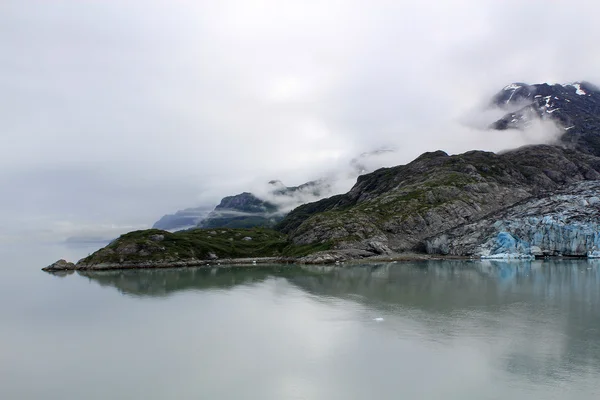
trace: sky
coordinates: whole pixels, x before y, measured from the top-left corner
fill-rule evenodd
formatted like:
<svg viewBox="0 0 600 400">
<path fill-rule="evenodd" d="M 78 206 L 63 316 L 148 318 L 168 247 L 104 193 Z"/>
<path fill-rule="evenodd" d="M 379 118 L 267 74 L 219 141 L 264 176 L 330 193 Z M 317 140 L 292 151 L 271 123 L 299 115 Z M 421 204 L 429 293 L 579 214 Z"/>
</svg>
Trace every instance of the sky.
<svg viewBox="0 0 600 400">
<path fill-rule="evenodd" d="M 0 246 L 19 241 L 60 241 L 70 237 L 112 237 L 130 230 L 148 227 L 165 213 L 218 201 L 224 196 L 252 190 L 256 185 L 275 178 L 294 186 L 344 167 L 356 155 L 383 147 L 397 149 L 392 164 L 404 164 L 424 152 L 440 149 L 453 153 L 476 149 L 497 151 L 545 139 L 546 132 L 492 132 L 474 128 L 488 116 L 482 107 L 494 93 L 511 82 L 568 82 L 583 80 L 600 83 L 600 53 L 595 50 L 600 28 L 596 21 L 600 6 L 591 1 L 483 0 L 428 1 L 346 0 L 223 0 L 219 1 L 151 0 L 4 0 L 0 2 L 0 210 Z"/>
</svg>

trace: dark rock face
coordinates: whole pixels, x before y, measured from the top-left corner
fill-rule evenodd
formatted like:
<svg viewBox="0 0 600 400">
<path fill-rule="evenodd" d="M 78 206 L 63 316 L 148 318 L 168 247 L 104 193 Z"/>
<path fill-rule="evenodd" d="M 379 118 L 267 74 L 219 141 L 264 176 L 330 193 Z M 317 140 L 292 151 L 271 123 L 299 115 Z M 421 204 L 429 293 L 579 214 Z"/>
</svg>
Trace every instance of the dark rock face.
<svg viewBox="0 0 600 400">
<path fill-rule="evenodd" d="M 492 105 L 508 110 L 513 110 L 490 126 L 496 130 L 512 129 L 522 129 L 526 127 L 536 118 L 555 121 L 564 131 L 559 140 L 564 145 L 591 154 L 600 156 L 600 89 L 588 82 L 578 82 L 567 85 L 553 85 L 543 84 L 529 85 L 521 83 L 513 84 L 506 87 L 493 98 Z"/>
<path fill-rule="evenodd" d="M 76 268 L 75 264 L 67 261 L 63 259 L 60 259 L 54 263 L 42 269 L 43 270 L 49 272 L 55 272 L 64 271 L 75 270 Z"/>
</svg>

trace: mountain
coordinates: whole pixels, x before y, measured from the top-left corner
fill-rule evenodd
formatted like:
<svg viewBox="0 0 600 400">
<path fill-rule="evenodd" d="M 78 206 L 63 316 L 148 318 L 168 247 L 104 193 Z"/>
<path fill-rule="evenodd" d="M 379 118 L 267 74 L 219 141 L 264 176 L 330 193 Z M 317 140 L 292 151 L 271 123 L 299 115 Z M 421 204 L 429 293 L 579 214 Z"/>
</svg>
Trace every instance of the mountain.
<svg viewBox="0 0 600 400">
<path fill-rule="evenodd" d="M 600 179 L 600 158 L 570 149 L 546 145 L 535 145 L 500 154 L 478 151 L 450 156 L 441 151 L 426 153 L 407 165 L 381 169 L 359 177 L 356 184 L 348 193 L 301 206 L 294 210 L 279 223 L 276 228 L 289 235 L 292 242 L 299 245 L 333 242 L 337 249 L 359 249 L 380 253 L 411 251 L 425 252 L 424 240 L 463 224 L 469 223 L 535 195 L 578 181 Z"/>
<path fill-rule="evenodd" d="M 583 152 L 600 156 L 600 93 L 600 89 L 588 82 L 583 81 L 564 85 L 556 84 L 552 85 L 544 84 L 529 85 L 524 83 L 514 83 L 507 86 L 492 99 L 492 106 L 508 111 L 502 118 L 492 124 L 492 128 L 496 130 L 515 129 L 523 129 L 529 126 L 535 119 L 549 120 L 557 123 L 563 132 L 559 140 L 564 145 Z"/>
<path fill-rule="evenodd" d="M 561 256 L 600 256 L 600 92 L 592 84 L 581 82 L 568 85 L 529 85 L 522 83 L 508 85 L 492 99 L 491 105 L 506 114 L 491 125 L 486 134 L 493 135 L 507 129 L 525 129 L 537 120 L 556 122 L 562 132 L 554 144 L 537 144 L 499 153 L 472 151 L 451 156 L 442 151 L 427 152 L 405 165 L 379 169 L 359 176 L 349 192 L 311 202 L 307 201 L 330 193 L 330 182 L 324 179 L 296 187 L 287 187 L 278 181 L 269 182 L 269 191 L 259 197 L 248 192 L 224 198 L 200 226 L 215 226 L 275 224 L 275 231 L 262 229 L 246 239 L 240 231 L 198 229 L 171 235 L 162 231 L 134 232 L 123 236 L 79 263 L 77 267 L 94 268 L 109 263 L 113 269 L 129 265 L 140 267 L 156 261 L 161 266 L 197 264 L 207 259 L 246 256 L 304 257 L 302 262 L 330 262 L 377 255 L 396 256 L 400 253 L 438 254 L 455 256 L 504 257 Z M 75 268 L 62 262 L 57 268 Z M 286 215 L 289 206 L 298 206 Z"/>
<path fill-rule="evenodd" d="M 153 229 L 170 230 L 176 230 L 189 228 L 197 226 L 200 221 L 207 217 L 212 209 L 212 207 L 206 206 L 202 206 L 194 208 L 189 208 L 175 212 L 174 214 L 166 214 L 153 224 Z"/>
<path fill-rule="evenodd" d="M 277 214 L 277 206 L 267 201 L 259 199 L 251 193 L 245 192 L 240 194 L 223 198 L 213 211 L 208 214 L 206 218 L 199 222 L 197 226 L 203 228 L 215 228 L 219 227 L 236 228 L 245 228 L 263 226 L 272 226 L 278 221 Z"/>
<path fill-rule="evenodd" d="M 264 196 L 267 199 L 261 199 L 252 193 L 246 192 L 237 195 L 225 197 L 197 226 L 201 228 L 218 228 L 222 227 L 231 228 L 273 227 L 291 209 L 310 200 L 314 200 L 330 193 L 331 187 L 326 180 L 311 181 L 298 186 L 288 187 L 278 180 L 268 182 L 268 190 Z"/>
<path fill-rule="evenodd" d="M 441 151 L 426 153 L 407 165 L 381 169 L 359 177 L 356 184 L 348 193 L 297 207 L 275 227 L 289 236 L 291 241 L 298 245 L 329 243 L 341 253 L 348 249 L 368 251 L 374 254 L 387 254 L 410 251 L 462 255 L 487 255 L 502 254 L 506 249 L 502 242 L 508 233 L 516 241 L 528 242 L 529 247 L 541 247 L 530 243 L 545 243 L 539 254 L 558 254 L 585 255 L 597 245 L 595 239 L 588 238 L 578 243 L 572 251 L 565 251 L 570 245 L 566 236 L 556 234 L 557 230 L 540 230 L 535 242 L 527 235 L 520 237 L 517 231 L 505 232 L 503 226 L 518 226 L 515 220 L 529 214 L 517 214 L 506 216 L 508 222 L 499 222 L 496 230 L 489 231 L 487 236 L 475 234 L 484 226 L 497 224 L 501 212 L 518 203 L 542 198 L 549 204 L 558 204 L 554 201 L 578 186 L 567 186 L 583 181 L 600 180 L 600 91 L 592 84 L 581 82 L 568 85 L 529 85 L 520 83 L 508 85 L 492 99 L 492 106 L 508 112 L 490 127 L 489 134 L 506 129 L 525 129 L 537 119 L 553 121 L 563 129 L 555 145 L 534 145 L 498 154 L 476 151 L 450 156 Z M 566 229 L 589 232 L 597 221 L 588 217 L 583 217 L 585 228 L 566 223 Z M 462 225 L 473 228 L 459 230 Z"/>
<path fill-rule="evenodd" d="M 272 180 L 258 193 L 245 192 L 223 198 L 215 208 L 204 206 L 182 210 L 164 216 L 152 226 L 156 229 L 171 230 L 189 229 L 194 227 L 209 228 L 227 227 L 232 228 L 272 227 L 288 212 L 299 205 L 318 200 L 333 194 L 334 186 L 338 179 L 353 179 L 360 175 L 378 168 L 385 162 L 384 157 L 393 154 L 394 150 L 390 148 L 383 148 L 368 152 L 365 152 L 350 160 L 347 171 L 340 172 L 342 176 L 330 176 L 302 184 L 298 186 L 287 186 L 278 180 Z"/>
</svg>

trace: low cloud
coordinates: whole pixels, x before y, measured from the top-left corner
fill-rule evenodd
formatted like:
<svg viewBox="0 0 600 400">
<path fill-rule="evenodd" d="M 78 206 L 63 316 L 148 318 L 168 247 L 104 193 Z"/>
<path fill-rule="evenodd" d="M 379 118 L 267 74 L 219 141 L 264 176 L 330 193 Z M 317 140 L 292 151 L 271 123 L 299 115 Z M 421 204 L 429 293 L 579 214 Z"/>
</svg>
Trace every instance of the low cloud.
<svg viewBox="0 0 600 400">
<path fill-rule="evenodd" d="M 75 225 L 149 226 L 162 215 L 184 208 L 217 203 L 224 196 L 247 191 L 276 178 L 291 186 L 330 176 L 341 176 L 332 193 L 347 190 L 353 178 L 343 172 L 351 159 L 362 153 L 385 147 L 397 150 L 379 163 L 382 167 L 406 163 L 425 151 L 440 149 L 453 153 L 474 149 L 497 151 L 551 138 L 554 131 L 543 123 L 524 132 L 491 132 L 461 123 L 464 113 L 485 101 L 509 82 L 600 82 L 600 56 L 593 49 L 600 30 L 595 20 L 600 5 L 582 0 L 552 4 L 540 1 L 466 0 L 454 3 L 335 1 L 331 2 L 266 0 L 258 3 L 239 0 L 181 2 L 129 0 L 126 7 L 115 2 L 62 1 L 60 5 L 40 0 L 6 0 L 0 6 L 0 76 L 4 87 L 0 95 L 0 130 L 4 138 L 0 151 L 0 191 L 10 194 L 0 200 L 0 217 L 8 234 L 20 227 L 19 219 L 11 216 L 35 214 L 42 222 L 32 229 L 54 229 L 56 221 L 69 221 Z M 52 185 L 43 182 L 52 171 Z M 532 29 L 549 34 L 531 35 Z"/>
</svg>

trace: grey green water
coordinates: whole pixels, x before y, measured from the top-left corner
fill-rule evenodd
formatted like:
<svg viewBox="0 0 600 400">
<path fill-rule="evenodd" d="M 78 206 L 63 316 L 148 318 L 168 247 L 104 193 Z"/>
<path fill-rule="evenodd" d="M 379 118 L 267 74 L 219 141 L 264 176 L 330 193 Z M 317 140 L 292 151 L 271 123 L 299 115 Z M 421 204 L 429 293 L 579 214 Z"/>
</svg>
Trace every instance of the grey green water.
<svg viewBox="0 0 600 400">
<path fill-rule="evenodd" d="M 0 268 L 0 399 L 443 399 L 600 399 L 600 263 L 584 261 L 504 262 L 432 262 L 360 265 L 339 267 L 295 267 L 275 266 L 254 268 L 162 270 L 82 273 L 56 277 L 38 270 L 59 255 L 54 250 L 44 249 L 32 253 L 4 252 Z"/>
</svg>

